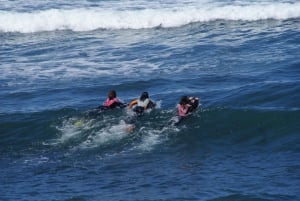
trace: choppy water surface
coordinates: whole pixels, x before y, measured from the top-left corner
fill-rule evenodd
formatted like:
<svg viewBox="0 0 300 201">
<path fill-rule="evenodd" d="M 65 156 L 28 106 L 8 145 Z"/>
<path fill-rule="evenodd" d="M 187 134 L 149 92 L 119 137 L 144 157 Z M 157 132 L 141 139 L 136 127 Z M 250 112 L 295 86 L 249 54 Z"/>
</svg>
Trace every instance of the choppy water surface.
<svg viewBox="0 0 300 201">
<path fill-rule="evenodd" d="M 215 200 L 300 200 L 298 191 L 300 170 L 299 155 L 300 79 L 300 33 L 299 19 L 300 7 L 298 1 L 260 1 L 182 1 L 150 2 L 140 1 L 76 1 L 72 3 L 63 1 L 23 2 L 4 1 L 0 11 L 0 181 L 0 200 Z M 121 99 L 127 103 L 136 98 L 144 91 L 148 91 L 152 99 L 158 103 L 158 107 L 137 119 L 135 131 L 128 133 L 126 120 L 133 115 L 126 109 L 100 112 L 96 114 L 90 111 L 103 103 L 109 89 L 115 89 Z M 182 95 L 198 96 L 201 100 L 201 106 L 196 113 L 188 117 L 178 127 L 168 124 L 175 114 L 175 107 Z"/>
</svg>

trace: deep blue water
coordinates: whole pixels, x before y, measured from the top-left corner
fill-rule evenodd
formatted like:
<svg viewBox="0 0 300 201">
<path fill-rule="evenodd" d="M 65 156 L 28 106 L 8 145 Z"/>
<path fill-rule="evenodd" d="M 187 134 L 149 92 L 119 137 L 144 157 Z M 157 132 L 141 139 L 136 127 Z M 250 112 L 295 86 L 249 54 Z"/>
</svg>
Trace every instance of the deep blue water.
<svg viewBox="0 0 300 201">
<path fill-rule="evenodd" d="M 4 1 L 0 11 L 0 200 L 66 200 L 70 201 L 153 200 L 189 200 L 222 201 L 249 200 L 266 201 L 299 200 L 300 170 L 300 21 L 300 4 L 295 1 L 190 1 L 96 1 L 76 1 L 72 3 L 61 0 L 56 2 L 48 1 L 28 1 L 24 2 Z M 144 91 L 148 91 L 152 99 L 157 102 L 157 108 L 137 119 L 133 133 L 126 132 L 127 125 L 125 120 L 131 117 L 132 113 L 126 109 L 109 110 L 91 116 L 91 111 L 106 100 L 107 91 L 115 89 L 121 99 L 127 103 L 136 98 Z M 197 96 L 201 101 L 201 107 L 178 126 L 173 126 L 168 123 L 176 114 L 176 105 L 182 95 Z"/>
</svg>

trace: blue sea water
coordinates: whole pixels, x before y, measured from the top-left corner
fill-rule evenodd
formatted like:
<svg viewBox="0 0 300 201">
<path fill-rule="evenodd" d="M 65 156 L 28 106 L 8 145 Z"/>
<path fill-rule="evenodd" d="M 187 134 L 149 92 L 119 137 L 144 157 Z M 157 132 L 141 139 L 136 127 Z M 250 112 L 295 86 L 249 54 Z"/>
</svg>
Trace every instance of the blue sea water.
<svg viewBox="0 0 300 201">
<path fill-rule="evenodd" d="M 265 1 L 253 0 L 230 1 L 226 0 L 193 0 L 157 1 L 132 0 L 20 1 L 1 0 L 0 8 L 0 200 L 61 201 L 108 201 L 117 200 L 140 201 L 168 200 L 235 201 L 265 201 L 300 200 L 300 123 L 300 3 L 296 0 Z M 157 108 L 137 119 L 135 130 L 128 134 L 126 120 L 133 114 L 126 109 L 112 110 L 90 115 L 91 111 L 105 101 L 107 93 L 114 88 L 121 99 L 127 103 L 136 98 L 144 91 L 148 91 L 152 99 L 157 102 Z M 177 126 L 167 124 L 176 114 L 176 105 L 182 95 L 200 97 L 201 107 Z"/>
</svg>

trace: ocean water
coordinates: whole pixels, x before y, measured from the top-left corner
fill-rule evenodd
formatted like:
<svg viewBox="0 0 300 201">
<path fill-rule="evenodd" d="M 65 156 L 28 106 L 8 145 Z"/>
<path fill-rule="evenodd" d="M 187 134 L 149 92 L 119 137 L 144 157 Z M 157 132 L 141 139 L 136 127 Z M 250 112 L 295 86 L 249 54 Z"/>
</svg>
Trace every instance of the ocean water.
<svg viewBox="0 0 300 201">
<path fill-rule="evenodd" d="M 213 201 L 300 201 L 300 50 L 300 3 L 296 0 L 239 0 L 192 0 L 158 1 L 132 0 L 20 1 L 0 0 L 0 200 L 61 201 L 111 201 L 115 200 L 130 201 L 184 201 L 188 200 Z M 128 103 L 139 96 L 143 91 L 148 91 L 152 100 L 157 102 L 158 107 L 137 119 L 134 132 L 127 132 L 126 120 L 133 114 L 125 108 L 91 114 L 94 109 L 105 101 L 107 92 L 115 88 L 119 98 Z M 168 123 L 176 114 L 176 105 L 182 95 L 200 97 L 201 107 L 178 126 L 173 126 Z"/>
</svg>

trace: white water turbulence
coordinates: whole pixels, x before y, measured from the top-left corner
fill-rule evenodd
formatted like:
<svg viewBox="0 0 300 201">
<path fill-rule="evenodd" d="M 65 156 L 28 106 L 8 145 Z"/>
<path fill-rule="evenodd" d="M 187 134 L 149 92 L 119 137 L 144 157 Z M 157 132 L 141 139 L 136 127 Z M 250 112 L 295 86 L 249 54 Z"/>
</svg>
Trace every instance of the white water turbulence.
<svg viewBox="0 0 300 201">
<path fill-rule="evenodd" d="M 74 150 L 81 149 L 91 149 L 99 147 L 104 146 L 121 141 L 124 138 L 129 137 L 132 133 L 134 128 L 132 124 L 127 124 L 122 120 L 116 124 L 112 124 L 109 119 L 105 119 L 99 122 L 94 119 L 76 118 L 70 118 L 63 121 L 61 126 L 57 126 L 56 129 L 62 134 L 56 139 L 46 144 L 55 145 L 66 145 L 70 143 L 77 144 L 76 146 L 72 146 Z"/>
<path fill-rule="evenodd" d="M 97 125 L 95 121 L 96 120 L 88 120 L 75 118 L 72 118 L 68 119 L 64 119 L 61 126 L 56 126 L 56 128 L 61 134 L 58 139 L 53 140 L 50 144 L 54 145 L 67 143 L 71 141 L 72 140 L 82 140 L 80 139 L 84 136 L 84 132 L 92 129 Z"/>
<path fill-rule="evenodd" d="M 183 26 L 191 23 L 212 21 L 219 20 L 236 20 L 253 21 L 270 19 L 281 20 L 300 18 L 300 3 L 254 3 L 250 5 L 224 5 L 208 4 L 169 8 L 148 8 L 135 10 L 131 9 L 116 10 L 105 8 L 89 8 L 65 9 L 50 9 L 41 11 L 27 12 L 0 11 L 0 32 L 11 32 L 30 33 L 46 31 L 64 30 L 81 31 L 90 31 L 100 29 L 141 29 L 159 27 L 166 28 Z"/>
<path fill-rule="evenodd" d="M 131 132 L 129 129 L 131 125 L 127 124 L 123 121 L 120 121 L 119 124 L 115 125 L 110 125 L 100 130 L 95 132 L 94 134 L 90 134 L 87 139 L 78 146 L 78 148 L 83 149 L 94 148 L 112 143 L 116 143 L 129 136 L 130 136 Z"/>
</svg>

